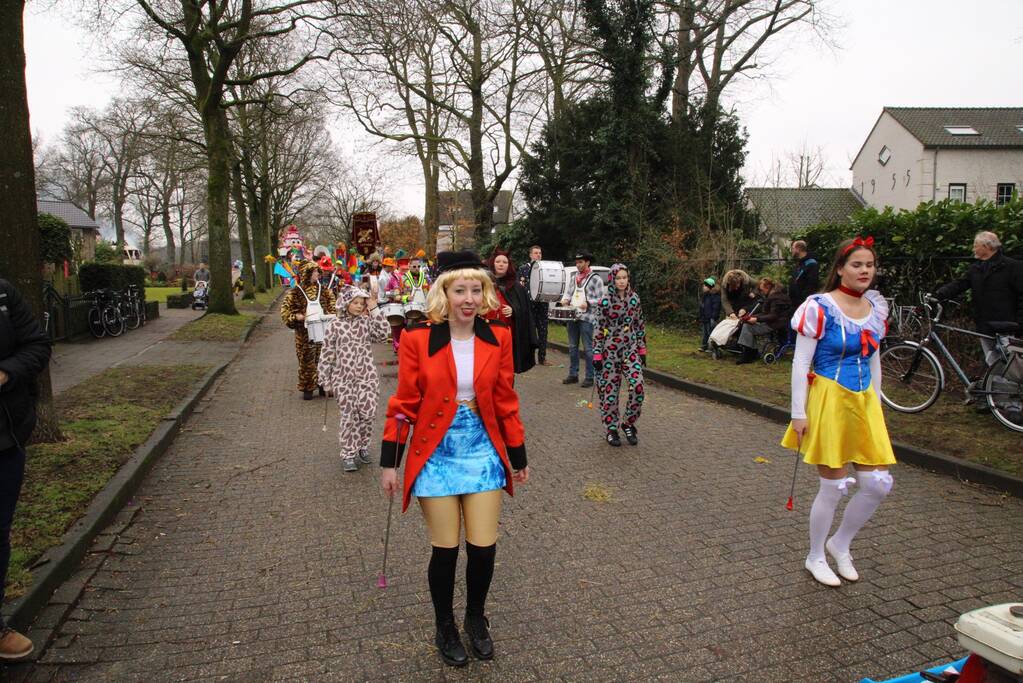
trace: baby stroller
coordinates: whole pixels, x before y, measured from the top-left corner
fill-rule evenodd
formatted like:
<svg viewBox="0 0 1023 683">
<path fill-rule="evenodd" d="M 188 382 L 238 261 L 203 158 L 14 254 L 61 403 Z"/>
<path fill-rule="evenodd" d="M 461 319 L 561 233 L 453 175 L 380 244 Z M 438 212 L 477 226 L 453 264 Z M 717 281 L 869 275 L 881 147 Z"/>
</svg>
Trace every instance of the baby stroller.
<svg viewBox="0 0 1023 683">
<path fill-rule="evenodd" d="M 209 290 L 209 282 L 200 280 L 195 282 L 195 286 L 192 293 L 192 302 L 191 306 L 192 310 L 203 309 L 201 310 L 206 310 L 208 306 Z"/>
</svg>

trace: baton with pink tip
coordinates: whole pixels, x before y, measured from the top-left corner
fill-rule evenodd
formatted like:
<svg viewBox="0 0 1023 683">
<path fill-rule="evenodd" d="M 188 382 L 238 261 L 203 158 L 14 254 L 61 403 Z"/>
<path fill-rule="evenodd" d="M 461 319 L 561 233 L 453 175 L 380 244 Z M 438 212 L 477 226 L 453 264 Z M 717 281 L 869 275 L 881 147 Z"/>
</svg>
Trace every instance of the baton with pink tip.
<svg viewBox="0 0 1023 683">
<path fill-rule="evenodd" d="M 800 461 L 802 436 L 797 435 L 797 450 L 792 480 L 790 489 L 790 493 L 786 505 L 786 509 L 790 511 L 794 510 L 794 489 Z"/>
<path fill-rule="evenodd" d="M 389 496 L 388 510 L 385 534 L 382 568 L 377 581 L 377 588 L 386 589 L 388 585 L 386 576 L 386 572 L 391 524 L 394 499 L 394 495 L 392 492 Z M 407 429 L 405 437 L 402 447 L 402 452 L 404 452 L 411 429 L 411 427 L 408 423 L 407 418 L 404 414 L 398 413 L 394 417 L 398 421 L 399 435 L 400 439 L 401 427 L 401 423 L 405 422 Z"/>
</svg>

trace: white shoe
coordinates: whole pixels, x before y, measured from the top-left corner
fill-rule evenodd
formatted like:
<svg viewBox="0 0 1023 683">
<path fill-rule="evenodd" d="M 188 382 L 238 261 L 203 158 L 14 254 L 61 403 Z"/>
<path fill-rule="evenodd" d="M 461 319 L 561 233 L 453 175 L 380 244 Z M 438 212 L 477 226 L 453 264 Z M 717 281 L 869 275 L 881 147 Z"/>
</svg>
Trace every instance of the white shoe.
<svg viewBox="0 0 1023 683">
<path fill-rule="evenodd" d="M 838 573 L 843 579 L 852 582 L 858 581 L 859 576 L 852 562 L 851 554 L 847 553 L 838 553 L 832 546 L 832 538 L 826 542 L 826 550 L 836 561 Z"/>
<path fill-rule="evenodd" d="M 826 559 L 812 560 L 807 558 L 804 565 L 807 570 L 812 574 L 815 580 L 824 585 L 833 587 L 837 587 L 841 586 L 841 582 L 837 575 L 833 572 L 827 563 Z"/>
</svg>

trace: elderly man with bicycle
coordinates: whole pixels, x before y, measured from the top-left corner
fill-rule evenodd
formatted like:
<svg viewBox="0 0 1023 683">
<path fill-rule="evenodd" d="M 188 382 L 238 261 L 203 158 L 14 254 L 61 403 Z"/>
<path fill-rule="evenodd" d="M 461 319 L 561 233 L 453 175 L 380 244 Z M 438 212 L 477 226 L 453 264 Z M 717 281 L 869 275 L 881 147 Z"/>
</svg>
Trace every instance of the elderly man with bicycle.
<svg viewBox="0 0 1023 683">
<path fill-rule="evenodd" d="M 1023 263 L 1006 256 L 1001 252 L 1001 243 L 995 232 L 983 231 L 977 234 L 974 241 L 973 252 L 978 261 L 971 265 L 963 277 L 938 289 L 934 295 L 940 300 L 948 300 L 971 289 L 975 323 L 978 332 L 987 335 L 1020 333 L 1023 329 Z M 986 364 L 991 367 L 998 359 L 993 338 L 980 338 Z"/>
</svg>

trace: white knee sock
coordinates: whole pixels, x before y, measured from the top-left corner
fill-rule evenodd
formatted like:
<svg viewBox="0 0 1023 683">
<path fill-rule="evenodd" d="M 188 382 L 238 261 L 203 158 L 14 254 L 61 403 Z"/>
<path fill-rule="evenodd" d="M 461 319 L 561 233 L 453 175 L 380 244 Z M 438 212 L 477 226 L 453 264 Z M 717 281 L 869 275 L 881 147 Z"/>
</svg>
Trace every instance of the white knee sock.
<svg viewBox="0 0 1023 683">
<path fill-rule="evenodd" d="M 846 492 L 848 483 L 854 480 L 845 478 L 834 480 L 821 477 L 819 490 L 810 510 L 809 522 L 810 550 L 808 556 L 809 561 L 823 559 L 825 555 L 825 542 L 830 531 L 837 505 Z"/>
<path fill-rule="evenodd" d="M 871 517 L 879 505 L 889 493 L 893 485 L 893 478 L 887 470 L 873 470 L 871 471 L 857 471 L 856 476 L 859 490 L 851 499 L 844 512 L 842 520 L 838 529 L 832 538 L 832 545 L 834 550 L 840 553 L 848 553 L 852 541 L 855 536 Z"/>
</svg>

